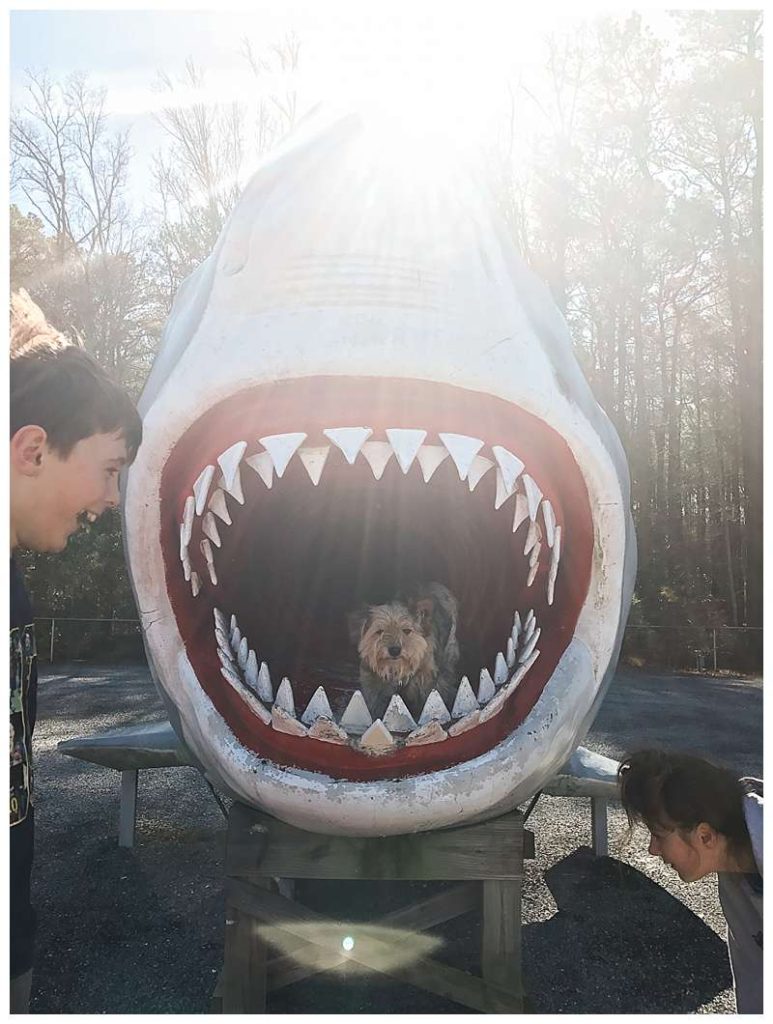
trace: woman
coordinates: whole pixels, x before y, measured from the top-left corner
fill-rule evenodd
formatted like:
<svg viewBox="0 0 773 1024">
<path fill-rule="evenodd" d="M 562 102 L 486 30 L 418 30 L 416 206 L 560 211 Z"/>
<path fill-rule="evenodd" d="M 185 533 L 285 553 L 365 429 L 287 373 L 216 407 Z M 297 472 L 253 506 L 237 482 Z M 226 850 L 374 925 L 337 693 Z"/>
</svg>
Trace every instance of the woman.
<svg viewBox="0 0 773 1024">
<path fill-rule="evenodd" d="M 682 880 L 691 883 L 715 871 L 718 876 L 720 902 L 728 925 L 728 942 L 738 1013 L 762 1013 L 763 935 L 762 839 L 763 785 L 759 779 L 737 779 L 732 772 L 695 756 L 654 750 L 642 750 L 623 757 L 618 770 L 622 802 L 631 828 L 641 822 L 651 833 L 649 852 L 674 868 Z"/>
</svg>

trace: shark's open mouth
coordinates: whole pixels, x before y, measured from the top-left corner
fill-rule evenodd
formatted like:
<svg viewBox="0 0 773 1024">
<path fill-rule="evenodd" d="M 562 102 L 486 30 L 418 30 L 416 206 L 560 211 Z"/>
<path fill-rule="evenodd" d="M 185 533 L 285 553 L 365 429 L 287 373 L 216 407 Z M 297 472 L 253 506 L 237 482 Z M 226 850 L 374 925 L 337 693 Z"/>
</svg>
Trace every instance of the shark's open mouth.
<svg viewBox="0 0 773 1024">
<path fill-rule="evenodd" d="M 518 728 L 535 703 L 571 640 L 590 582 L 593 528 L 584 479 L 564 439 L 543 421 L 509 402 L 451 386 L 414 380 L 312 377 L 252 387 L 211 408 L 178 440 L 166 464 L 161 481 L 161 529 L 167 588 L 182 639 L 199 683 L 240 742 L 262 758 L 351 780 L 390 778 L 438 770 L 483 754 Z M 364 602 L 387 602 L 413 582 L 442 580 L 458 599 L 460 656 L 457 697 L 450 708 L 434 693 L 414 718 L 398 698 L 375 724 L 358 692 L 358 660 L 347 630 L 347 614 Z"/>
</svg>

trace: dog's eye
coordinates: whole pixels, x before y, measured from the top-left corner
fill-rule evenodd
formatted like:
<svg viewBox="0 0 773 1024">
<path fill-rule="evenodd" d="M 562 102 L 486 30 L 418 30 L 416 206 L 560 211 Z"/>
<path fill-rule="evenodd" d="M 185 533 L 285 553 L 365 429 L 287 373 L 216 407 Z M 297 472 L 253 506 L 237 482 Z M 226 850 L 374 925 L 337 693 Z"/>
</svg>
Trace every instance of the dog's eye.
<svg viewBox="0 0 773 1024">
<path fill-rule="evenodd" d="M 413 631 L 409 628 L 403 628 L 402 632 L 406 635 L 410 635 L 412 632 Z"/>
</svg>

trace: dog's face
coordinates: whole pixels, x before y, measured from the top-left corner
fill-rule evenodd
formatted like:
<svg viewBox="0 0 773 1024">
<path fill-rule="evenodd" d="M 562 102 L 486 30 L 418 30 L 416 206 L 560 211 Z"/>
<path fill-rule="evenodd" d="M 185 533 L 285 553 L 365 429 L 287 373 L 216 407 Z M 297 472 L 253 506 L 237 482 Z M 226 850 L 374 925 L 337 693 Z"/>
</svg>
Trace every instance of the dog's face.
<svg viewBox="0 0 773 1024">
<path fill-rule="evenodd" d="M 401 604 L 371 606 L 362 625 L 358 651 L 361 660 L 375 674 L 398 689 L 406 681 L 417 674 L 429 652 L 429 646 L 420 621 L 416 618 Z"/>
</svg>

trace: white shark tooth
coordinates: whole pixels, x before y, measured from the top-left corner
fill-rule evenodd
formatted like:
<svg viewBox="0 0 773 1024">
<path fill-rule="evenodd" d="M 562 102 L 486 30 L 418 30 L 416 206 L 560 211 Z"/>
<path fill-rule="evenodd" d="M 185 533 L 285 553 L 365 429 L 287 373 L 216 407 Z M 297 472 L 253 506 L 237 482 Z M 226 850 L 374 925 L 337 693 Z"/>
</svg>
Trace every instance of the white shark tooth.
<svg viewBox="0 0 773 1024">
<path fill-rule="evenodd" d="M 234 672 L 236 671 L 236 665 L 229 648 L 223 648 L 218 644 L 217 654 L 222 666 L 227 668 Z"/>
<path fill-rule="evenodd" d="M 292 457 L 305 439 L 307 435 L 303 433 L 283 433 L 259 438 L 259 441 L 270 454 L 278 477 L 282 477 L 284 472 Z"/>
<path fill-rule="evenodd" d="M 271 489 L 273 483 L 274 465 L 271 455 L 268 451 L 265 451 L 246 458 L 245 463 L 251 467 L 260 477 L 268 489 Z"/>
<path fill-rule="evenodd" d="M 239 472 L 239 466 L 243 455 L 247 447 L 247 441 L 238 441 L 218 456 L 217 461 L 222 471 L 223 483 L 226 490 L 239 500 L 235 491 L 241 492 L 241 488 Z M 239 502 L 243 504 L 243 495 Z"/>
<path fill-rule="evenodd" d="M 191 574 L 191 565 L 187 546 L 182 543 L 182 534 L 183 528 L 181 525 L 181 534 L 180 559 L 182 564 L 185 580 L 189 582 Z"/>
<path fill-rule="evenodd" d="M 215 471 L 214 465 L 208 465 L 201 473 L 193 485 L 193 490 L 195 501 L 195 511 L 197 515 L 201 515 L 205 507 L 210 485 Z"/>
<path fill-rule="evenodd" d="M 218 586 L 218 579 L 215 567 L 214 562 L 208 563 L 207 567 L 210 580 L 213 586 Z"/>
<path fill-rule="evenodd" d="M 236 672 L 223 665 L 220 672 L 236 691 L 245 704 L 267 725 L 271 723 L 272 719 L 271 715 L 263 705 L 244 685 Z"/>
<path fill-rule="evenodd" d="M 220 537 L 212 511 L 207 511 L 202 518 L 202 530 L 206 537 L 219 548 L 222 546 Z"/>
<path fill-rule="evenodd" d="M 201 584 L 200 579 L 196 571 L 192 571 L 191 574 L 190 579 L 192 594 L 195 598 L 201 590 Z"/>
<path fill-rule="evenodd" d="M 222 473 L 217 482 L 218 489 L 225 491 L 230 495 L 242 506 L 245 500 L 242 488 L 240 468 L 237 465 L 235 473 L 232 478 L 230 485 L 227 484 L 224 476 Z"/>
<path fill-rule="evenodd" d="M 237 653 L 237 658 L 239 666 L 242 671 L 245 671 L 249 654 L 249 645 L 246 636 L 242 636 Z"/>
<path fill-rule="evenodd" d="M 449 727 L 448 731 L 448 735 L 453 737 L 462 733 L 468 731 L 478 725 L 480 717 L 480 710 L 477 708 L 468 714 Z"/>
<path fill-rule="evenodd" d="M 526 587 L 531 587 L 536 577 L 539 567 L 538 562 L 534 561 L 536 562 L 530 563 L 530 567 L 526 582 Z"/>
<path fill-rule="evenodd" d="M 514 614 L 514 620 L 512 633 L 513 641 L 517 645 L 519 635 L 522 630 L 522 625 L 520 615 L 517 609 Z"/>
<path fill-rule="evenodd" d="M 214 560 L 211 543 L 208 539 L 203 539 L 200 543 L 200 549 L 204 557 L 207 565 L 213 564 Z"/>
<path fill-rule="evenodd" d="M 548 499 L 544 499 L 541 504 L 546 539 L 548 546 L 552 547 L 554 542 L 555 530 L 556 524 L 555 515 L 551 503 Z"/>
<path fill-rule="evenodd" d="M 192 527 L 195 509 L 195 500 L 192 495 L 186 498 L 183 515 L 181 542 L 187 547 L 190 542 L 192 533 Z"/>
<path fill-rule="evenodd" d="M 477 698 L 479 705 L 484 705 L 489 702 L 496 692 L 496 688 L 493 680 L 487 668 L 483 668 L 480 672 L 479 688 Z"/>
<path fill-rule="evenodd" d="M 309 737 L 322 741 L 342 745 L 347 744 L 348 740 L 347 733 L 332 721 L 326 718 L 320 718 L 313 722 L 309 729 L 308 733 Z"/>
<path fill-rule="evenodd" d="M 363 445 L 373 433 L 372 428 L 356 427 L 344 427 L 340 428 L 329 428 L 322 431 L 343 453 L 348 463 L 352 466 Z"/>
<path fill-rule="evenodd" d="M 356 735 L 364 733 L 373 721 L 361 690 L 357 690 L 352 696 L 340 720 L 340 724 L 348 733 Z"/>
<path fill-rule="evenodd" d="M 451 716 L 439 692 L 434 688 L 428 696 L 425 703 L 419 719 L 419 726 L 425 725 L 431 721 L 437 721 L 443 724 L 451 721 Z"/>
<path fill-rule="evenodd" d="M 517 490 L 514 516 L 512 530 L 513 533 L 517 532 L 522 523 L 529 519 L 528 502 L 525 494 Z"/>
<path fill-rule="evenodd" d="M 542 496 L 542 492 L 531 476 L 527 474 L 523 474 L 522 479 L 528 505 L 529 517 L 533 522 L 536 518 Z"/>
<path fill-rule="evenodd" d="M 231 525 L 232 521 L 227 506 L 223 489 L 217 488 L 212 494 L 208 503 L 208 508 L 223 521 L 227 525 Z"/>
<path fill-rule="evenodd" d="M 511 636 L 507 641 L 506 661 L 509 669 L 512 669 L 515 663 L 516 655 L 516 651 L 515 644 Z"/>
<path fill-rule="evenodd" d="M 232 622 L 230 632 L 230 643 L 232 651 L 237 651 L 241 642 L 242 635 L 234 616 L 232 616 Z"/>
<path fill-rule="evenodd" d="M 417 458 L 420 465 L 425 483 L 429 482 L 436 469 L 449 455 L 449 451 L 445 446 L 424 445 L 420 449 Z"/>
<path fill-rule="evenodd" d="M 417 724 L 403 700 L 399 694 L 394 694 L 391 699 L 383 717 L 383 724 L 391 733 L 400 732 L 410 732 L 416 728 Z"/>
<path fill-rule="evenodd" d="M 556 526 L 555 530 L 554 543 L 552 548 L 551 561 L 548 577 L 547 590 L 547 596 L 548 604 L 552 605 L 554 598 L 554 591 L 560 559 L 562 530 L 561 526 Z"/>
<path fill-rule="evenodd" d="M 359 742 L 362 749 L 370 753 L 384 753 L 394 748 L 395 744 L 394 740 L 390 732 L 384 725 L 381 719 L 377 719 L 373 724 L 368 727 L 362 735 Z"/>
<path fill-rule="evenodd" d="M 230 619 L 229 629 L 231 633 L 237 628 L 238 624 L 236 615 L 233 612 Z"/>
<path fill-rule="evenodd" d="M 513 490 L 507 490 L 503 476 L 500 470 L 497 468 L 496 479 L 496 493 L 494 506 L 495 510 L 499 509 L 513 494 Z"/>
<path fill-rule="evenodd" d="M 245 675 L 245 680 L 252 690 L 257 690 L 258 674 L 258 668 L 257 659 L 254 650 L 249 649 L 244 671 Z"/>
<path fill-rule="evenodd" d="M 291 715 L 295 716 L 295 705 L 293 692 L 291 684 L 287 677 L 283 677 L 277 691 L 274 706 L 279 708 Z"/>
<path fill-rule="evenodd" d="M 329 446 L 301 448 L 298 453 L 299 457 L 311 480 L 315 487 L 318 485 L 329 453 Z"/>
<path fill-rule="evenodd" d="M 524 547 L 524 556 L 528 555 L 532 548 L 540 539 L 540 529 L 535 520 L 530 521 L 527 535 Z"/>
<path fill-rule="evenodd" d="M 362 454 L 370 466 L 376 480 L 380 480 L 389 461 L 394 456 L 394 450 L 391 444 L 385 441 L 367 441 L 362 447 Z"/>
<path fill-rule="evenodd" d="M 479 723 L 482 724 L 500 712 L 509 696 L 509 694 L 503 687 L 486 706 L 481 709 L 480 714 Z"/>
<path fill-rule="evenodd" d="M 467 715 L 472 712 L 478 710 L 478 703 L 467 676 L 463 676 L 459 686 L 451 712 L 452 718 L 457 719 Z"/>
<path fill-rule="evenodd" d="M 534 566 L 538 561 L 542 546 L 541 540 L 537 542 L 532 548 L 529 557 L 529 563 L 530 567 Z"/>
<path fill-rule="evenodd" d="M 385 432 L 394 451 L 399 464 L 404 474 L 407 474 L 427 435 L 426 430 L 414 429 L 388 428 Z"/>
<path fill-rule="evenodd" d="M 453 433 L 439 433 L 439 437 L 449 452 L 457 468 L 461 480 L 465 479 L 475 457 L 483 446 L 484 442 L 479 439 L 464 435 Z"/>
<path fill-rule="evenodd" d="M 536 626 L 536 618 L 533 609 L 530 609 L 524 621 L 521 640 L 523 644 L 530 638 Z"/>
<path fill-rule="evenodd" d="M 227 632 L 225 631 L 216 623 L 215 628 L 215 635 L 219 647 L 228 654 L 232 661 L 233 659 L 229 636 Z"/>
<path fill-rule="evenodd" d="M 216 606 L 213 610 L 215 624 L 226 634 L 230 632 L 230 628 L 228 624 L 228 620 L 225 614 L 219 609 Z"/>
<path fill-rule="evenodd" d="M 486 473 L 494 467 L 494 463 L 489 459 L 483 456 L 476 455 L 468 472 L 467 479 L 470 492 L 472 493 L 477 485 Z"/>
<path fill-rule="evenodd" d="M 527 662 L 531 655 L 535 647 L 541 633 L 541 628 L 537 628 L 532 635 L 519 654 L 519 664 L 523 664 Z"/>
<path fill-rule="evenodd" d="M 301 721 L 305 724 L 311 726 L 318 718 L 325 718 L 332 721 L 333 716 L 325 689 L 320 685 L 314 693 L 301 717 Z"/>
<path fill-rule="evenodd" d="M 304 737 L 308 735 L 308 731 L 307 727 L 297 720 L 293 714 L 288 712 L 283 708 L 275 704 L 271 713 L 271 722 L 273 730 L 295 736 Z"/>
<path fill-rule="evenodd" d="M 423 745 L 446 740 L 449 736 L 438 720 L 431 720 L 413 731 L 406 739 L 406 746 Z"/>
<path fill-rule="evenodd" d="M 496 657 L 494 676 L 494 682 L 496 686 L 500 686 L 507 681 L 508 675 L 508 667 L 504 655 L 499 651 Z"/>
<path fill-rule="evenodd" d="M 274 700 L 273 688 L 268 667 L 263 661 L 258 672 L 256 689 L 259 696 L 269 704 Z"/>
<path fill-rule="evenodd" d="M 523 663 L 518 669 L 508 685 L 510 692 L 516 687 L 527 673 L 531 667 L 536 661 L 540 655 L 540 651 L 535 649 L 528 660 Z"/>
<path fill-rule="evenodd" d="M 515 489 L 517 480 L 524 469 L 524 464 L 520 459 L 507 449 L 498 445 L 492 446 L 492 452 L 498 465 L 502 478 L 503 486 L 508 496 L 512 494 Z"/>
</svg>

